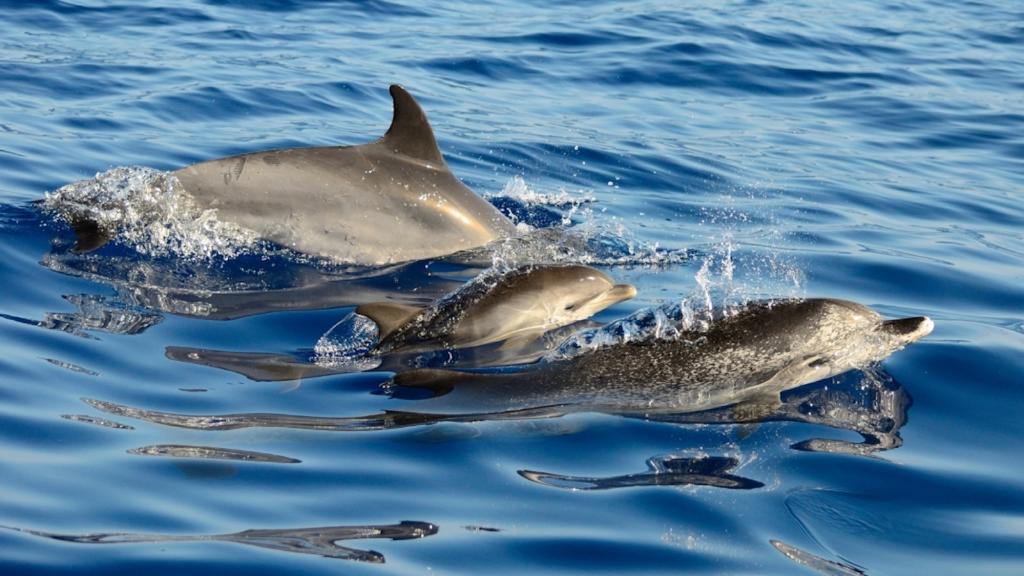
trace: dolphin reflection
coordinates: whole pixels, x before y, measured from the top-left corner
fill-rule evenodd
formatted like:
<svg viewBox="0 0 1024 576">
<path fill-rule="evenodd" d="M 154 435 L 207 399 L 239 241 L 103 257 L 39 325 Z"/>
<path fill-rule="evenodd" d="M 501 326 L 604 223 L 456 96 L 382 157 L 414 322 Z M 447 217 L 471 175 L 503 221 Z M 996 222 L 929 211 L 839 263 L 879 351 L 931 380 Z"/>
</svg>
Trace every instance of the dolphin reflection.
<svg viewBox="0 0 1024 576">
<path fill-rule="evenodd" d="M 287 529 L 252 529 L 229 534 L 205 535 L 172 535 L 127 533 L 61 534 L 9 526 L 0 526 L 5 529 L 59 541 L 89 544 L 117 544 L 183 542 L 229 542 L 288 552 L 373 563 L 385 563 L 385 556 L 377 551 L 356 549 L 338 545 L 337 541 L 372 539 L 409 540 L 435 535 L 439 529 L 434 524 L 416 521 L 403 521 L 397 524 L 387 525 L 339 526 Z"/>
<path fill-rule="evenodd" d="M 202 446 L 162 444 L 145 446 L 128 450 L 129 454 L 151 456 L 161 456 L 174 458 L 203 459 L 256 462 L 290 464 L 298 463 L 302 461 L 297 459 L 275 454 L 237 449 Z"/>
<path fill-rule="evenodd" d="M 828 576 L 864 576 L 868 573 L 860 568 L 844 562 L 830 560 L 810 553 L 781 541 L 773 539 L 769 541 L 772 546 L 789 559 L 801 566 L 806 567 L 820 574 Z"/>
<path fill-rule="evenodd" d="M 751 489 L 763 487 L 763 483 L 728 473 L 740 464 L 737 458 L 708 456 L 690 458 L 676 456 L 672 457 L 652 458 L 647 460 L 648 472 L 601 478 L 571 476 L 528 470 L 517 471 L 519 475 L 533 482 L 548 486 L 574 490 L 603 490 L 617 488 L 642 486 L 695 485 L 734 489 Z"/>
<path fill-rule="evenodd" d="M 370 268 L 360 267 L 313 265 L 278 256 L 240 258 L 214 267 L 207 262 L 144 260 L 129 256 L 78 254 L 64 250 L 45 255 L 40 262 L 43 266 L 60 273 L 112 285 L 117 294 L 116 301 L 126 308 L 139 308 L 189 317 L 216 320 L 227 320 L 280 311 L 324 309 L 357 305 L 385 300 L 404 304 L 423 305 L 456 288 L 482 268 L 469 266 L 456 267 L 447 274 L 428 274 L 428 262 Z"/>
<path fill-rule="evenodd" d="M 114 334 L 135 335 L 163 321 L 163 317 L 158 314 L 110 300 L 102 296 L 89 294 L 63 295 L 63 298 L 78 308 L 76 312 L 47 312 L 43 319 L 39 321 L 1 313 L 0 317 L 20 323 L 63 332 L 89 339 L 96 338 L 88 333 L 96 331 Z"/>
<path fill-rule="evenodd" d="M 778 403 L 766 403 L 759 400 L 742 401 L 716 409 L 687 413 L 617 413 L 627 416 L 677 424 L 743 424 L 772 421 L 800 422 L 856 432 L 865 439 L 862 443 L 835 440 L 813 439 L 795 443 L 791 447 L 798 450 L 847 453 L 865 455 L 898 447 L 902 444 L 900 429 L 907 421 L 907 412 L 912 402 L 911 397 L 897 381 L 880 369 L 865 372 L 852 372 L 834 380 L 816 383 L 785 392 Z M 85 397 L 84 402 L 106 413 L 168 426 L 204 430 L 231 430 L 245 428 L 284 428 L 344 432 L 378 431 L 448 422 L 463 423 L 551 418 L 577 412 L 598 411 L 615 414 L 614 408 L 567 404 L 508 409 L 502 411 L 467 413 L 436 413 L 388 410 L 369 415 L 334 417 L 310 416 L 274 413 L 254 413 L 194 415 L 147 410 Z"/>
</svg>

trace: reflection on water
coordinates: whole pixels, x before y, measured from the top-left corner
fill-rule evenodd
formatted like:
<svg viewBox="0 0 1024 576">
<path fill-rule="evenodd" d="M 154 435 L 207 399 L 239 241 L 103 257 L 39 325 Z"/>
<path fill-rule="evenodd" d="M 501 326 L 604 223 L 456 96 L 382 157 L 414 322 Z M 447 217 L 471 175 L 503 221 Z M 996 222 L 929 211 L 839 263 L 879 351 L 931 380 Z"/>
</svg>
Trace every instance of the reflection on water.
<svg viewBox="0 0 1024 576">
<path fill-rule="evenodd" d="M 51 364 L 70 371 L 73 372 L 90 376 L 99 376 L 99 372 L 95 371 L 73 363 L 52 358 L 42 358 L 46 361 Z"/>
<path fill-rule="evenodd" d="M 841 375 L 825 385 L 811 385 L 783 392 L 781 405 L 766 407 L 757 403 L 741 404 L 697 414 L 659 416 L 657 420 L 684 423 L 737 423 L 775 421 L 801 422 L 856 432 L 864 438 L 862 443 L 841 440 L 816 438 L 797 442 L 790 447 L 802 451 L 842 453 L 864 455 L 896 448 L 902 445 L 900 430 L 907 422 L 907 414 L 913 399 L 902 385 L 880 367 L 865 371 L 857 371 Z"/>
<path fill-rule="evenodd" d="M 175 445 L 152 445 L 132 449 L 127 452 L 136 455 L 159 456 L 179 458 L 225 460 L 256 462 L 293 464 L 302 462 L 301 460 L 274 454 L 244 450 L 203 446 Z"/>
<path fill-rule="evenodd" d="M 99 331 L 108 333 L 130 335 L 139 334 L 164 320 L 161 315 L 142 309 L 128 306 L 120 302 L 109 300 L 103 296 L 89 294 L 65 295 L 64 299 L 75 305 L 79 309 L 74 312 L 56 312 L 46 313 L 43 319 L 38 321 L 1 313 L 0 317 L 22 323 L 64 332 L 86 338 L 95 338 L 86 331 Z"/>
<path fill-rule="evenodd" d="M 891 375 L 880 370 L 864 372 L 861 385 L 824 387 L 797 398 L 793 398 L 786 404 L 789 408 L 784 419 L 823 425 L 850 430 L 859 433 L 863 438 L 863 443 L 857 443 L 831 439 L 807 439 L 791 446 L 797 450 L 867 455 L 876 452 L 898 448 L 904 442 L 898 431 L 907 423 L 907 415 L 912 399 L 906 389 L 895 382 Z"/>
<path fill-rule="evenodd" d="M 867 573 L 859 568 L 846 563 L 824 559 L 778 540 L 770 540 L 771 545 L 788 558 L 800 565 L 827 576 L 863 576 Z"/>
<path fill-rule="evenodd" d="M 60 541 L 88 544 L 114 544 L 192 542 L 229 542 L 288 552 L 316 555 L 331 558 L 374 563 L 385 563 L 385 556 L 377 551 L 356 549 L 338 545 L 339 541 L 375 539 L 405 540 L 423 538 L 437 533 L 438 527 L 427 522 L 403 521 L 392 525 L 337 526 L 289 529 L 253 529 L 230 534 L 208 535 L 173 535 L 125 533 L 61 534 L 8 526 L 0 526 L 6 529 Z"/>
<path fill-rule="evenodd" d="M 645 486 L 674 486 L 691 485 L 746 490 L 763 487 L 764 483 L 729 473 L 740 464 L 738 459 L 730 457 L 701 456 L 692 458 L 675 456 L 647 459 L 648 472 L 600 478 L 572 476 L 528 470 L 517 471 L 521 476 L 536 483 L 549 486 L 574 490 L 603 490 L 617 488 Z"/>
<path fill-rule="evenodd" d="M 98 417 L 88 415 L 70 414 L 64 414 L 61 417 L 67 420 L 116 429 L 129 430 L 134 430 L 133 426 Z"/>
<path fill-rule="evenodd" d="M 534 406 L 508 405 L 505 410 L 452 413 L 383 410 L 379 413 L 357 416 L 330 417 L 272 413 L 249 413 L 194 415 L 148 410 L 96 399 L 83 399 L 87 404 L 107 413 L 169 426 L 203 430 L 229 430 L 245 428 L 284 428 L 347 432 L 381 430 L 446 422 L 474 422 L 550 418 L 578 412 L 600 412 L 682 424 L 726 424 L 789 421 L 809 423 L 859 433 L 865 438 L 863 443 L 821 439 L 802 440 L 791 447 L 798 450 L 832 452 L 867 455 L 899 446 L 902 441 L 898 432 L 906 422 L 911 400 L 909 394 L 894 378 L 879 369 L 867 372 L 852 372 L 831 380 L 808 385 L 783 393 L 781 400 L 765 403 L 763 398 L 741 401 L 719 408 L 697 412 L 659 411 L 657 406 L 651 406 L 649 412 L 638 414 L 633 410 L 606 404 L 570 403 L 556 404 L 540 402 Z M 451 382 L 452 387 L 475 387 L 478 382 Z M 415 402 L 428 403 L 436 399 L 426 398 Z"/>
<path fill-rule="evenodd" d="M 166 313 L 199 318 L 225 320 L 272 312 L 332 308 L 386 300 L 420 305 L 460 285 L 464 277 L 449 278 L 424 274 L 427 262 L 370 269 L 311 264 L 281 255 L 269 255 L 264 258 L 247 257 L 213 262 L 195 262 L 176 260 L 144 260 L 135 255 L 97 253 L 79 254 L 68 251 L 57 251 L 44 255 L 41 264 L 58 272 L 112 285 L 122 306 L 142 307 Z"/>
</svg>

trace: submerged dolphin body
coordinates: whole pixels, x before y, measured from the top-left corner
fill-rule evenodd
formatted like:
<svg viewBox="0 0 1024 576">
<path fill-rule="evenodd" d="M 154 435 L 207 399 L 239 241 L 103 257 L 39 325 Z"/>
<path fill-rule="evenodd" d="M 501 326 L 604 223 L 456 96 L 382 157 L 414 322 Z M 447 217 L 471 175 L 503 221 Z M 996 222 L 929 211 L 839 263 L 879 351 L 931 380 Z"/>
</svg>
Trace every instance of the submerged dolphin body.
<svg viewBox="0 0 1024 576">
<path fill-rule="evenodd" d="M 248 229 L 261 238 L 303 253 L 354 264 L 375 265 L 436 257 L 484 245 L 515 233 L 514 223 L 460 182 L 450 171 L 438 147 L 427 117 L 415 99 L 399 85 L 389 87 L 395 106 L 390 128 L 380 140 L 361 145 L 283 149 L 237 155 L 195 164 L 172 172 L 198 210 L 215 209 L 218 220 Z M 71 213 L 67 218 L 78 235 L 77 249 L 85 252 L 106 243 L 108 231 Z"/>
<path fill-rule="evenodd" d="M 547 331 L 583 320 L 608 307 L 635 296 L 636 288 L 628 284 L 616 284 L 605 274 L 591 267 L 580 265 L 547 265 L 522 267 L 497 275 L 484 275 L 472 281 L 456 292 L 425 309 L 389 303 L 364 304 L 356 308 L 356 313 L 369 317 L 378 325 L 379 342 L 372 352 L 378 354 L 429 347 L 468 348 L 511 339 L 518 343 L 532 341 Z"/>
</svg>

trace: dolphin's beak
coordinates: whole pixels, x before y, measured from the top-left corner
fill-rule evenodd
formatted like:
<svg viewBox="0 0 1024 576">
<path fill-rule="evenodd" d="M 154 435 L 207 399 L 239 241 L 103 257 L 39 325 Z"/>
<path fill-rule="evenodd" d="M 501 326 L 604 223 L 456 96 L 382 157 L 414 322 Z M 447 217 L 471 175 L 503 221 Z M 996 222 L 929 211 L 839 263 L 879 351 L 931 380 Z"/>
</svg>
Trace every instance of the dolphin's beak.
<svg viewBox="0 0 1024 576">
<path fill-rule="evenodd" d="M 882 323 L 881 330 L 886 333 L 898 338 L 902 343 L 907 344 L 914 342 L 926 336 L 931 333 L 934 327 L 934 323 L 930 318 L 922 316 L 884 321 Z"/>
<path fill-rule="evenodd" d="M 636 296 L 637 290 L 632 284 L 618 284 L 613 286 L 604 295 L 603 300 L 608 302 L 608 306 L 630 299 Z"/>
</svg>

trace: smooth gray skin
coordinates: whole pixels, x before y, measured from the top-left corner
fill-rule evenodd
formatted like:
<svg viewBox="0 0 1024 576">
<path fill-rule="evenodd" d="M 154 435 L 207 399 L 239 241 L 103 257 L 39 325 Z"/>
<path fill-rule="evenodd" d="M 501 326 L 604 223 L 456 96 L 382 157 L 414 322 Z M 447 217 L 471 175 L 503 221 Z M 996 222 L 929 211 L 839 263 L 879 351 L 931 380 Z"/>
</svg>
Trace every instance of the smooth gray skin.
<svg viewBox="0 0 1024 576">
<path fill-rule="evenodd" d="M 385 303 L 362 305 L 355 312 L 370 317 L 378 324 L 380 341 L 375 349 L 376 353 L 437 347 L 462 348 L 477 346 L 511 339 L 521 344 L 535 339 L 547 331 L 587 319 L 597 312 L 636 295 L 636 288 L 628 284 L 617 284 L 603 272 L 584 265 L 530 265 L 496 275 L 485 275 L 475 279 L 451 295 L 422 310 Z"/>
<path fill-rule="evenodd" d="M 393 121 L 387 133 L 375 142 L 354 146 L 300 148 L 257 152 L 199 163 L 172 172 L 200 209 L 216 209 L 219 219 L 255 231 L 260 237 L 306 254 L 352 263 L 374 265 L 436 257 L 476 247 L 513 234 L 516 228 L 508 218 L 461 183 L 450 171 L 439 150 L 426 115 L 411 95 L 398 85 L 389 87 L 394 103 Z"/>
<path fill-rule="evenodd" d="M 681 413 L 710 410 L 743 401 L 756 400 L 777 406 L 780 392 L 878 362 L 904 346 L 929 334 L 934 326 L 930 318 L 920 317 L 885 321 L 873 310 L 850 301 L 827 299 L 753 303 L 735 314 L 715 322 L 707 331 L 684 334 L 677 340 L 650 340 L 610 346 L 590 351 L 568 360 L 543 363 L 532 369 L 510 374 L 477 373 L 436 370 L 416 370 L 396 375 L 394 384 L 448 389 L 452 392 L 416 404 L 417 412 L 482 412 L 532 409 L 537 407 L 569 405 L 587 410 L 624 414 Z"/>
</svg>

